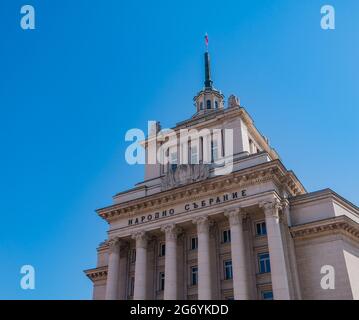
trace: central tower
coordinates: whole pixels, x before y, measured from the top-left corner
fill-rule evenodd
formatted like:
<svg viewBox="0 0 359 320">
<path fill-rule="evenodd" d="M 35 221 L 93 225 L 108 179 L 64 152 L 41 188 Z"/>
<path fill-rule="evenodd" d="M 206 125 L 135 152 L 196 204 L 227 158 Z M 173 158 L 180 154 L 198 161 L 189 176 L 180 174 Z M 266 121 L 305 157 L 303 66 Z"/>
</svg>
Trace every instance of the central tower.
<svg viewBox="0 0 359 320">
<path fill-rule="evenodd" d="M 204 54 L 205 77 L 204 84 L 204 88 L 193 98 L 196 109 L 196 113 L 194 116 L 202 115 L 208 112 L 213 112 L 214 110 L 223 109 L 224 107 L 224 97 L 222 93 L 218 90 L 213 87 L 213 82 L 211 78 L 210 58 L 207 46 L 207 50 Z"/>
</svg>

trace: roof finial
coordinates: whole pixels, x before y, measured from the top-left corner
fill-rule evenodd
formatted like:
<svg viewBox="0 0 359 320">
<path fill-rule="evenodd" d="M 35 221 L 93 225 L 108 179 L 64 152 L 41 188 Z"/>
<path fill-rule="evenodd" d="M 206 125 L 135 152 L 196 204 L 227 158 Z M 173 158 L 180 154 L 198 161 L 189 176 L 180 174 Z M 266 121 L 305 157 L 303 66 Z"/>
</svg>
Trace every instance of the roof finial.
<svg viewBox="0 0 359 320">
<path fill-rule="evenodd" d="M 212 83 L 210 72 L 210 62 L 208 50 L 208 35 L 206 32 L 205 37 L 205 43 L 206 47 L 205 58 L 205 82 L 204 82 L 206 90 L 207 89 L 212 89 Z"/>
</svg>

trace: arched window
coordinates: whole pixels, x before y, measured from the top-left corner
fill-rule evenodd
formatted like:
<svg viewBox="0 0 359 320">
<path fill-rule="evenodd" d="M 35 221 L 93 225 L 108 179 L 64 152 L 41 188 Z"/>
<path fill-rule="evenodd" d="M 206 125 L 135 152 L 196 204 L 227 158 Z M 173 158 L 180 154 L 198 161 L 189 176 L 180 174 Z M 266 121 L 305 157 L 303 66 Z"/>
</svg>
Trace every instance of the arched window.
<svg viewBox="0 0 359 320">
<path fill-rule="evenodd" d="M 209 100 L 206 101 L 207 107 L 207 109 L 211 109 L 211 101 Z"/>
<path fill-rule="evenodd" d="M 219 101 L 215 100 L 215 109 L 218 109 L 218 102 Z"/>
<path fill-rule="evenodd" d="M 200 110 L 203 110 L 203 102 L 200 102 Z"/>
</svg>

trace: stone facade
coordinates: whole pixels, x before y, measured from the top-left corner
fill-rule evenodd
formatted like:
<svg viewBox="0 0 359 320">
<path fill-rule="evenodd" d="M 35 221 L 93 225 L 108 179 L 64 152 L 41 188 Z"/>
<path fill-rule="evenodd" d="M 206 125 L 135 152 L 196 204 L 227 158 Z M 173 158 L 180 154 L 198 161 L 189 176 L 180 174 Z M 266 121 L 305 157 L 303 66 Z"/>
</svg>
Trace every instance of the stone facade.
<svg viewBox="0 0 359 320">
<path fill-rule="evenodd" d="M 239 103 L 239 99 L 232 95 L 228 101 L 228 108 L 224 107 L 224 97 L 221 92 L 213 88 L 211 79 L 205 79 L 205 88 L 194 97 L 196 112 L 192 118 L 177 124 L 173 130 L 177 136 L 182 128 L 219 130 L 232 129 L 234 142 L 229 146 L 223 135 L 209 136 L 212 158 L 208 164 L 204 160 L 205 148 L 203 136 L 196 145 L 183 145 L 181 141 L 168 148 L 168 154 L 177 159 L 187 157 L 199 163 L 181 164 L 146 164 L 145 179 L 134 188 L 114 196 L 114 204 L 96 212 L 109 223 L 108 239 L 99 245 L 97 268 L 84 271 L 94 284 L 93 299 L 234 299 L 239 300 L 254 299 L 359 299 L 359 209 L 329 189 L 308 193 L 292 171 L 286 169 L 276 152 L 257 129 L 248 113 Z M 231 147 L 233 151 L 230 159 L 223 167 L 232 166 L 228 174 L 217 174 L 218 166 L 213 159 L 216 151 L 216 158 L 227 158 L 226 150 Z M 323 288 L 323 277 L 328 266 L 334 270 L 334 288 Z M 151 144 L 157 145 L 162 144 L 149 136 L 143 144 L 147 154 Z M 209 67 L 209 54 L 205 53 L 206 67 Z M 206 78 L 211 74 L 206 69 Z M 155 132 L 161 129 L 157 126 Z"/>
</svg>

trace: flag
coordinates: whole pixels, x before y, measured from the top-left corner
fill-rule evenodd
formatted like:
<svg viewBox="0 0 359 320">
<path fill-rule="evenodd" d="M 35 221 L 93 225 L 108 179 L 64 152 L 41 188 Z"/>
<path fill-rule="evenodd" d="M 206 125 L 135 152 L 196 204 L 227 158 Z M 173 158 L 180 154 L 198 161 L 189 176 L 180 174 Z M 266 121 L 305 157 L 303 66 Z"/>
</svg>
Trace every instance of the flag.
<svg viewBox="0 0 359 320">
<path fill-rule="evenodd" d="M 208 39 L 208 35 L 206 32 L 205 37 L 205 44 L 208 48 L 208 41 L 209 43 Z"/>
</svg>

